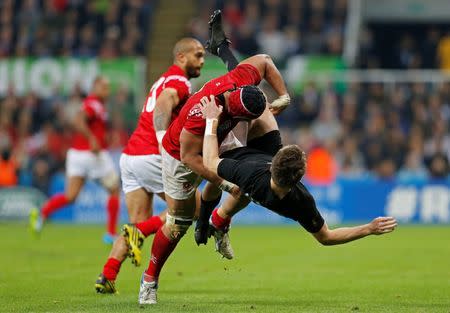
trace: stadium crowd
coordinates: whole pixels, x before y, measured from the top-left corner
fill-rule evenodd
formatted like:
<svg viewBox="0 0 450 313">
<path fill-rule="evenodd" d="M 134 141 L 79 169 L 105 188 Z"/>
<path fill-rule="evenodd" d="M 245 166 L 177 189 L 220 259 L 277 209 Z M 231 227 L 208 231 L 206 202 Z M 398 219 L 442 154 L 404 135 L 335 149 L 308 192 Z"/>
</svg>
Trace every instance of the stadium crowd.
<svg viewBox="0 0 450 313">
<path fill-rule="evenodd" d="M 112 1 L 104 0 L 95 0 L 89 1 L 75 0 L 2 0 L 0 4 L 0 57 L 17 57 L 34 56 L 38 57 L 57 56 L 90 57 L 112 58 L 120 56 L 130 56 L 143 55 L 145 51 L 145 45 L 151 23 L 153 1 L 143 0 L 116 0 Z"/>
<path fill-rule="evenodd" d="M 363 27 L 360 36 L 360 51 L 357 66 L 361 68 L 384 68 L 407 69 L 428 69 L 439 68 L 443 70 L 450 70 L 450 38 L 449 25 L 413 25 L 401 26 L 388 24 L 386 25 L 370 25 Z"/>
<path fill-rule="evenodd" d="M 307 178 L 315 182 L 329 182 L 340 176 L 354 177 L 368 174 L 385 179 L 397 177 L 401 179 L 449 178 L 450 140 L 449 130 L 450 114 L 450 84 L 349 84 L 344 91 L 331 84 L 324 88 L 310 82 L 305 85 L 303 92 L 293 98 L 290 107 L 278 117 L 285 143 L 297 143 L 307 151 L 309 156 Z M 27 0 L 19 1 L 5 0 L 1 2 L 0 23 L 0 57 L 38 56 L 98 56 L 104 58 L 144 54 L 147 35 L 151 21 L 146 17 L 152 9 L 152 1 L 141 0 L 93 1 L 67 0 Z M 207 24 L 212 8 L 222 5 L 234 48 L 243 54 L 268 53 L 281 64 L 287 57 L 300 53 L 320 53 L 339 55 L 342 49 L 342 38 L 346 12 L 346 0 L 332 1 L 319 0 L 299 1 L 264 0 L 219 2 L 212 0 L 201 6 L 200 15 L 189 22 L 187 32 L 205 42 L 207 37 Z M 71 129 L 70 122 L 80 105 L 83 95 L 80 88 L 75 87 L 67 97 L 56 93 L 48 98 L 40 98 L 32 92 L 22 95 L 15 94 L 12 87 L 0 101 L 0 186 L 33 185 L 47 194 L 52 175 L 56 172 L 64 169 L 65 155 L 70 143 Z M 110 150 L 119 154 L 136 122 L 136 102 L 129 90 L 120 87 L 108 102 L 111 129 L 109 134 Z"/>
<path fill-rule="evenodd" d="M 245 1 L 233 0 L 227 1 L 213 0 L 211 1 L 202 1 L 198 16 L 192 19 L 188 26 L 188 33 L 203 42 L 207 41 L 208 29 L 204 26 L 208 21 L 210 15 L 214 8 L 222 8 L 226 25 L 225 33 L 230 34 L 232 47 L 244 55 L 251 55 L 260 52 L 269 53 L 277 63 L 281 62 L 287 57 L 298 54 L 317 54 L 340 55 L 342 51 L 344 30 L 346 21 L 347 1 L 343 0 L 330 1 L 326 0 L 251 0 Z"/>
</svg>

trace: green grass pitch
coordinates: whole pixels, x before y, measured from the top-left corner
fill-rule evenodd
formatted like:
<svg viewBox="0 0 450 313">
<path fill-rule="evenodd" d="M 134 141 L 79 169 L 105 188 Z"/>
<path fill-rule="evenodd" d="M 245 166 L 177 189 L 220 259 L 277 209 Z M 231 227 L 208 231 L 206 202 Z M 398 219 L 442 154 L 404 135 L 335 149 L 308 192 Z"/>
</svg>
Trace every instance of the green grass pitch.
<svg viewBox="0 0 450 313">
<path fill-rule="evenodd" d="M 147 264 L 151 239 L 146 242 L 142 268 L 134 268 L 129 260 L 124 263 L 116 284 L 120 293 L 116 296 L 95 294 L 94 284 L 110 249 L 101 242 L 102 228 L 98 226 L 48 225 L 39 239 L 33 239 L 22 224 L 0 223 L 0 240 L 3 255 L 0 259 L 0 312 L 248 312 L 443 312 L 450 313 L 450 227 L 400 226 L 393 234 L 377 237 L 373 236 L 346 245 L 331 247 L 322 247 L 303 230 L 295 226 L 277 227 L 232 227 L 231 238 L 236 256 L 232 261 L 221 259 L 214 251 L 213 242 L 199 248 L 194 243 L 191 229 L 167 263 L 160 280 L 159 303 L 155 306 L 140 308 L 137 302 L 140 276 Z"/>
</svg>

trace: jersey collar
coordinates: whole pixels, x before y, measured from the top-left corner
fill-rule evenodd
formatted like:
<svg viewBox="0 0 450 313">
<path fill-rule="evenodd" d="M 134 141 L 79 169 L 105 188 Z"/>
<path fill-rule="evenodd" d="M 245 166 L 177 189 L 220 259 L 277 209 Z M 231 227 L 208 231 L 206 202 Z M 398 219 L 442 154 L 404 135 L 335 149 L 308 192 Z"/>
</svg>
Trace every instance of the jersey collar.
<svg viewBox="0 0 450 313">
<path fill-rule="evenodd" d="M 103 103 L 103 100 L 94 94 L 89 94 L 86 98 L 90 100 L 94 100 L 97 101 L 101 103 Z"/>
<path fill-rule="evenodd" d="M 174 74 L 183 76 L 187 78 L 188 78 L 186 74 L 185 73 L 182 68 L 175 64 L 174 64 L 169 67 L 169 71 L 170 71 Z"/>
</svg>

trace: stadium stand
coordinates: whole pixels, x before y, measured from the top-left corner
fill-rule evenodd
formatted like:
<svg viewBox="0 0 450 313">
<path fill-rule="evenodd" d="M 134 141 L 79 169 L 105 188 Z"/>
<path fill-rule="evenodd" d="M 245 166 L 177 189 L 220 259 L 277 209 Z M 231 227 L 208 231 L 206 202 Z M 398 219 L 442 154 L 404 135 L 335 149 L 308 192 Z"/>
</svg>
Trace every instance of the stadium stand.
<svg viewBox="0 0 450 313">
<path fill-rule="evenodd" d="M 450 141 L 449 129 L 450 111 L 450 84 L 432 82 L 402 83 L 350 83 L 344 88 L 331 83 L 324 87 L 310 80 L 300 92 L 291 92 L 295 96 L 289 109 L 278 117 L 285 143 L 297 143 L 307 150 L 311 158 L 307 178 L 328 182 L 341 175 L 348 176 L 369 175 L 386 178 L 422 179 L 428 177 L 449 177 Z M 19 1 L 5 0 L 0 3 L 0 58 L 57 56 L 64 57 L 97 57 L 101 59 L 148 55 L 146 48 L 151 29 L 156 3 L 144 0 L 89 1 L 75 0 L 25 0 Z M 227 31 L 230 36 L 234 48 L 243 55 L 250 55 L 260 52 L 271 54 L 277 63 L 283 65 L 291 56 L 315 54 L 341 56 L 343 48 L 343 36 L 347 13 L 347 1 L 305 0 L 276 0 L 220 1 L 198 1 L 198 14 L 187 23 L 184 32 L 205 42 L 207 37 L 207 21 L 214 8 L 223 8 Z M 0 136 L 1 166 L 11 172 L 11 168 L 18 168 L 17 177 L 9 175 L 3 185 L 32 185 L 47 193 L 52 174 L 64 169 L 65 154 L 70 137 L 69 121 L 77 109 L 83 96 L 82 88 L 78 87 L 63 96 L 56 91 L 49 97 L 39 97 L 33 92 L 19 94 L 11 87 L 0 100 Z M 394 62 L 406 69 L 414 68 L 447 66 L 449 36 L 439 28 L 431 27 L 419 38 L 399 33 L 398 48 L 392 60 L 378 53 L 389 49 L 376 49 L 378 29 L 367 26 L 361 33 L 359 66 L 369 68 Z M 127 87 L 120 87 L 109 102 L 112 126 L 110 134 L 111 150 L 119 152 L 136 122 L 136 99 Z M 157 63 L 168 54 L 163 50 L 150 58 Z M 169 42 L 159 35 L 157 49 Z M 328 163 L 325 171 L 320 162 Z"/>
</svg>

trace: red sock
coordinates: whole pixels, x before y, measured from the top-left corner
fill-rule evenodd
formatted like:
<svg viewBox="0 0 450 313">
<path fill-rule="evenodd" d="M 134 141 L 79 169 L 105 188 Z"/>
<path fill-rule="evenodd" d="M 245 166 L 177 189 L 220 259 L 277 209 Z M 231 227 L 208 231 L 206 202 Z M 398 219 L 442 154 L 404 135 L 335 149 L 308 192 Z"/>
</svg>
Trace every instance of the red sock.
<svg viewBox="0 0 450 313">
<path fill-rule="evenodd" d="M 48 218 L 49 215 L 61 208 L 67 205 L 69 202 L 65 194 L 57 194 L 53 196 L 43 205 L 41 212 L 41 215 L 44 220 Z"/>
<path fill-rule="evenodd" d="M 217 229 L 221 230 L 225 230 L 228 226 L 229 227 L 231 220 L 231 218 L 224 218 L 218 215 L 217 211 L 218 209 L 216 208 L 213 212 L 211 218 L 212 225 Z"/>
<path fill-rule="evenodd" d="M 139 223 L 135 225 L 142 233 L 145 237 L 147 237 L 152 234 L 156 233 L 158 230 L 163 224 L 162 219 L 158 216 L 153 216 L 143 222 Z"/>
<path fill-rule="evenodd" d="M 114 235 L 116 234 L 116 230 L 119 211 L 119 197 L 117 196 L 111 195 L 108 200 L 107 207 L 108 214 L 107 221 L 107 230 L 109 234 Z"/>
<path fill-rule="evenodd" d="M 158 280 L 159 275 L 162 268 L 164 264 L 168 258 L 175 248 L 179 240 L 175 241 L 172 241 L 164 235 L 161 227 L 156 233 L 153 242 L 151 250 L 151 259 L 149 263 L 149 266 L 145 273 L 150 276 L 155 280 Z"/>
<path fill-rule="evenodd" d="M 114 258 L 108 258 L 108 259 L 104 266 L 103 271 L 103 275 L 104 275 L 106 279 L 113 281 L 115 280 L 120 270 L 121 265 L 122 263 L 118 260 Z"/>
</svg>

